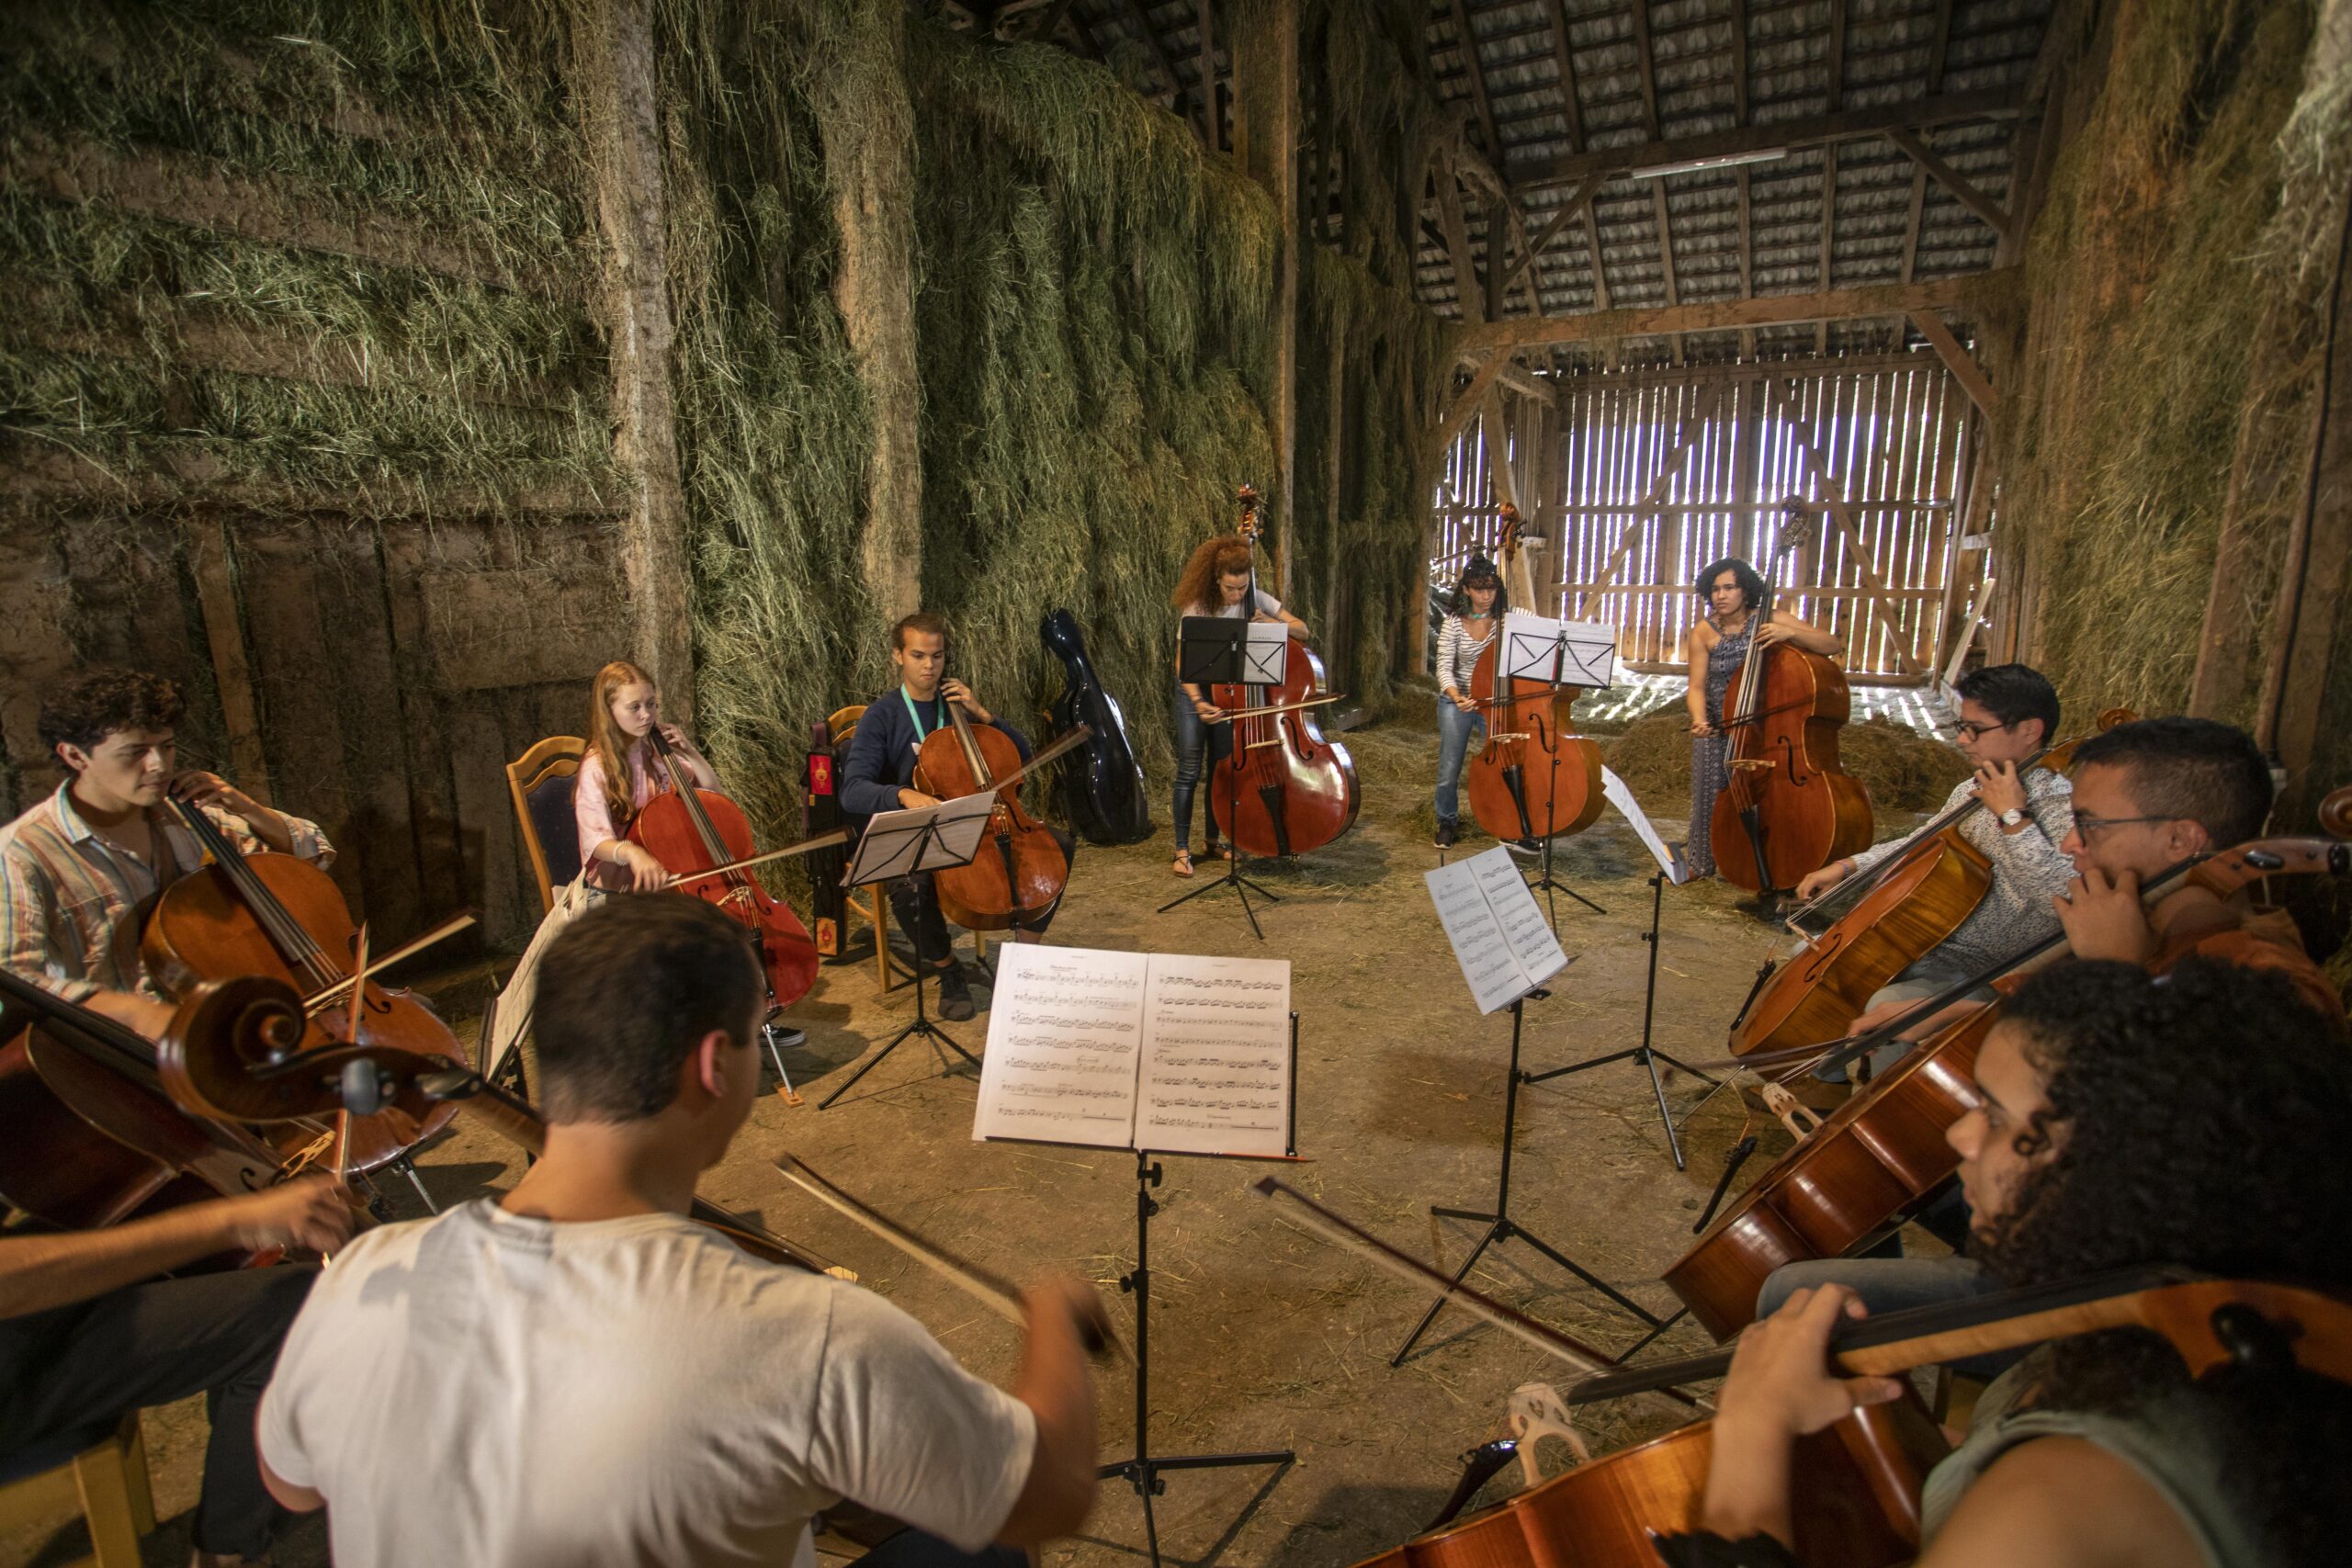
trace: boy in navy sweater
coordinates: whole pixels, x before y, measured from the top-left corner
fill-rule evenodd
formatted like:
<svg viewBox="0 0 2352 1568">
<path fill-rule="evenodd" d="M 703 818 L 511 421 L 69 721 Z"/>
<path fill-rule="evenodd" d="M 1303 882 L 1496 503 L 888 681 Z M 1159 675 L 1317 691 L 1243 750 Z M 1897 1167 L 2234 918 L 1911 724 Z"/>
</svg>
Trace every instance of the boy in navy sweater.
<svg viewBox="0 0 2352 1568">
<path fill-rule="evenodd" d="M 901 684 L 869 704 L 854 734 L 839 789 L 842 810 L 859 817 L 937 804 L 936 798 L 911 785 L 922 740 L 949 721 L 945 702 L 960 703 L 969 721 L 991 726 L 1012 739 L 1024 762 L 1033 751 L 1024 735 L 984 708 L 964 682 L 944 677 L 948 638 L 947 622 L 935 613 L 922 612 L 904 617 L 893 626 L 891 657 Z M 924 873 L 891 884 L 890 896 L 898 923 L 911 936 L 919 960 L 941 981 L 941 1016 L 952 1021 L 970 1019 L 976 1010 L 967 976 L 953 957 L 950 937 L 938 906 L 933 874 Z M 1039 942 L 1056 912 L 1051 908 L 1029 924 L 1014 927 L 1015 941 Z M 1074 855 L 1074 841 L 1067 832 L 1051 829 L 1068 864 Z"/>
</svg>

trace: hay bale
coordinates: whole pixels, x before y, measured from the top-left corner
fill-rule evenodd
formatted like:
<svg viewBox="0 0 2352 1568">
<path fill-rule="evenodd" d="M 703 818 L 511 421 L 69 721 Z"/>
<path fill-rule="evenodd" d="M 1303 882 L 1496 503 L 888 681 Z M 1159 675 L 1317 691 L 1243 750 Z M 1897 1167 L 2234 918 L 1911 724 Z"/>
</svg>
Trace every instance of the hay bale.
<svg viewBox="0 0 2352 1568">
<path fill-rule="evenodd" d="M 1878 811 L 1926 811 L 1940 805 L 1953 787 L 1972 772 L 1962 756 L 1949 746 L 1881 716 L 1847 725 L 1840 733 L 1840 760 L 1845 770 L 1862 782 Z M 1645 808 L 1659 816 L 1679 816 L 1689 809 L 1690 740 L 1686 713 L 1677 705 L 1642 717 L 1616 737 L 1601 740 L 1604 762 L 1623 780 Z"/>
</svg>

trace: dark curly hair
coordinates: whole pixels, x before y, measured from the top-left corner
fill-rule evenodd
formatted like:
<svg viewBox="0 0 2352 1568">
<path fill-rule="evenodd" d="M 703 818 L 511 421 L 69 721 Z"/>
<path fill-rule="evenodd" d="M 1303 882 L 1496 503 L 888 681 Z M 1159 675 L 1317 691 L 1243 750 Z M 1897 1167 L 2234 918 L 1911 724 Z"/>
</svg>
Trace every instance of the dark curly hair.
<svg viewBox="0 0 2352 1568">
<path fill-rule="evenodd" d="M 2189 960 L 2158 979 L 2128 964 L 2064 963 L 2033 978 L 2005 1007 L 2007 1023 L 2024 1032 L 2023 1053 L 2042 1076 L 2048 1108 L 2017 1135 L 2019 1153 L 2053 1152 L 2026 1178 L 2007 1217 L 1979 1231 L 1983 1262 L 2003 1284 L 2030 1285 L 2131 1266 L 2174 1263 L 2223 1277 L 2280 1278 L 2344 1292 L 2352 1286 L 2352 1056 L 2283 977 L 2212 961 Z M 2170 1345 L 2149 1331 L 2121 1329 L 2054 1342 L 2033 1397 L 2038 1406 L 2129 1414 L 2159 1405 L 2190 1414 L 2223 1453 L 2224 1486 L 2278 1535 L 2284 1560 L 2319 1562 L 2352 1524 L 2341 1472 L 2352 1459 L 2352 1390 L 2311 1373 L 2230 1369 L 2192 1386 Z"/>
<path fill-rule="evenodd" d="M 55 757 L 58 745 L 66 743 L 86 752 L 95 750 L 109 734 L 127 729 L 175 729 L 184 717 L 185 704 L 176 683 L 149 672 L 104 666 L 82 673 L 49 694 L 41 705 L 37 728 L 42 746 Z M 66 772 L 74 771 L 58 756 L 58 765 Z"/>
<path fill-rule="evenodd" d="M 1769 592 L 1766 582 L 1755 567 L 1744 558 L 1730 557 L 1716 560 L 1704 567 L 1695 579 L 1702 616 L 1711 613 L 1712 584 L 1726 570 L 1733 573 L 1743 593 L 1745 608 L 1757 610 L 1765 604 Z"/>
<path fill-rule="evenodd" d="M 1470 605 L 1468 592 L 1473 585 L 1494 587 L 1496 595 L 1491 613 L 1499 619 L 1509 609 L 1509 592 L 1493 560 L 1482 554 L 1474 554 L 1469 558 L 1456 581 L 1449 605 L 1450 613 L 1458 616 L 1468 613 Z"/>
</svg>

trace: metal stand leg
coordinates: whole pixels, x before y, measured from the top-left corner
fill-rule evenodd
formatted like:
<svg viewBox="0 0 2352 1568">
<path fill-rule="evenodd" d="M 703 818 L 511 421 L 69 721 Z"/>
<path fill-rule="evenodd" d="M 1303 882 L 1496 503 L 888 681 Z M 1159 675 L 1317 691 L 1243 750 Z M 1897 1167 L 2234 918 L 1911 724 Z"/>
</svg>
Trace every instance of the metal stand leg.
<svg viewBox="0 0 2352 1568">
<path fill-rule="evenodd" d="M 1654 1047 L 1651 1043 L 1659 956 L 1659 928 L 1665 876 L 1661 872 L 1649 877 L 1654 895 L 1651 928 L 1642 938 L 1649 946 L 1647 979 L 1640 1044 L 1594 1059 L 1529 1075 L 1525 1081 L 1533 1083 L 1593 1070 L 1620 1061 L 1634 1060 L 1647 1070 L 1676 1169 L 1686 1169 L 1686 1159 L 1679 1139 L 1679 1128 L 1665 1095 L 1657 1066 L 1659 1061 L 1720 1089 L 1722 1081 Z"/>
<path fill-rule="evenodd" d="M 927 972 L 936 972 L 918 959 L 914 975 L 916 1018 L 872 1055 L 846 1080 L 818 1104 L 820 1111 L 828 1109 L 873 1068 L 907 1040 L 919 1035 L 938 1047 L 943 1045 L 978 1070 L 981 1063 L 953 1038 L 929 1020 L 923 1004 L 923 980 Z M 950 1063 L 945 1070 L 952 1071 L 954 1064 Z"/>
<path fill-rule="evenodd" d="M 1513 1029 L 1511 1052 L 1506 1095 L 1506 1118 L 1498 1199 L 1492 1211 L 1476 1211 L 1432 1205 L 1430 1212 L 1434 1216 L 1486 1222 L 1486 1229 L 1453 1279 L 1459 1286 L 1489 1246 L 1498 1242 L 1521 1241 L 1656 1331 L 1662 1320 L 1612 1287 L 1567 1255 L 1533 1235 L 1509 1216 L 1509 1197 L 1515 1134 L 1517 1092 L 1520 1084 L 1534 1080 L 1520 1069 L 1524 998 L 1512 1004 Z M 1430 1306 L 1391 1359 L 1392 1367 L 1398 1366 L 1442 1312 L 1446 1298 L 1441 1297 Z"/>
<path fill-rule="evenodd" d="M 1547 913 L 1555 931 L 1557 924 L 1555 893 L 1564 893 L 1596 914 L 1605 912 L 1599 904 L 1553 876 L 1554 848 L 1555 840 L 1548 837 L 1544 840 L 1542 867 L 1539 877 L 1530 885 L 1532 890 L 1544 892 L 1546 897 Z"/>
<path fill-rule="evenodd" d="M 1283 900 L 1240 873 L 1244 856 L 1238 840 L 1229 830 L 1225 840 L 1229 853 L 1227 873 L 1160 906 L 1156 912 L 1164 913 L 1190 900 L 1229 886 L 1235 889 L 1254 935 L 1263 942 L 1264 934 L 1249 899 L 1252 892 L 1270 905 Z M 1229 784 L 1228 829 L 1238 822 L 1238 774 Z"/>
<path fill-rule="evenodd" d="M 386 1168 L 406 1178 L 414 1189 L 429 1213 L 436 1214 L 440 1212 L 422 1180 L 421 1175 L 408 1156 L 403 1153 L 387 1163 Z"/>
<path fill-rule="evenodd" d="M 780 1032 L 772 1021 L 762 1025 L 763 1036 L 781 1085 L 780 1095 L 789 1105 L 797 1106 L 805 1102 L 793 1085 L 781 1055 Z M 797 1030 L 790 1031 L 793 1043 L 797 1044 L 805 1036 Z"/>
<path fill-rule="evenodd" d="M 1162 1179 L 1163 1168 L 1144 1151 L 1136 1151 L 1136 1213 L 1137 1262 L 1134 1270 L 1120 1280 L 1121 1291 L 1134 1294 L 1136 1302 L 1135 1344 L 1136 1450 L 1132 1458 L 1100 1467 L 1098 1477 L 1126 1479 L 1141 1500 L 1147 1535 L 1147 1551 L 1153 1568 L 1161 1563 L 1153 1499 L 1166 1491 L 1160 1472 L 1270 1465 L 1287 1467 L 1296 1461 L 1293 1450 L 1158 1457 L 1150 1454 L 1148 1438 L 1149 1303 L 1148 1224 L 1159 1206 L 1150 1192 Z"/>
</svg>

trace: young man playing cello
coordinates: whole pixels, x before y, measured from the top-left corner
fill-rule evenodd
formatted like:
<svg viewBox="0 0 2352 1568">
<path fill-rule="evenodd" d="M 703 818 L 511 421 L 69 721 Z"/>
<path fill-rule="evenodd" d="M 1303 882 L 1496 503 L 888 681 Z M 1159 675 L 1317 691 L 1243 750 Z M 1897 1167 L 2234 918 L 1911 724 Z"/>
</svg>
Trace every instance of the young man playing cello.
<svg viewBox="0 0 2352 1568">
<path fill-rule="evenodd" d="M 936 798 L 912 786 L 914 771 L 923 740 L 950 721 L 945 704 L 956 703 L 971 721 L 995 728 L 1012 739 L 1025 763 L 1033 750 L 1023 734 L 983 707 L 964 682 L 944 675 L 948 651 L 948 625 L 939 615 L 921 611 L 902 618 L 892 629 L 891 660 L 901 682 L 896 689 L 870 703 L 856 726 L 839 786 L 842 811 L 860 817 L 938 804 Z M 889 895 L 897 919 L 914 942 L 919 961 L 939 978 L 942 1017 L 953 1021 L 970 1019 L 976 1010 L 967 977 L 953 956 L 950 934 L 939 908 L 933 874 L 924 873 L 892 883 Z M 1048 908 L 1041 918 L 1013 929 L 1014 941 L 1041 941 L 1056 911 Z M 1051 829 L 1068 864 L 1074 857 L 1074 840 L 1067 831 Z"/>
<path fill-rule="evenodd" d="M 2011 956 L 2055 931 L 2049 900 L 2065 887 L 2074 872 L 2060 846 L 2071 825 L 2069 782 L 2058 772 L 2024 765 L 2052 742 L 2061 709 L 2055 691 L 2041 673 L 2020 663 L 1976 670 L 1959 682 L 1958 747 L 1974 766 L 1974 774 L 1956 786 L 1940 811 L 1947 813 L 1975 798 L 1984 807 L 1960 826 L 1960 836 L 1991 861 L 1992 881 L 1981 900 L 1949 936 L 1875 993 L 1856 1028 Z M 1909 840 L 1885 842 L 1806 875 L 1796 890 L 1801 898 L 1813 899 L 1897 852 Z M 1882 1068 L 1901 1053 L 1894 1051 L 1873 1060 Z"/>
<path fill-rule="evenodd" d="M 878 1549 L 876 1564 L 1019 1563 L 1012 1552 L 1076 1529 L 1095 1495 L 1095 1407 L 1080 1329 L 1102 1321 L 1092 1288 L 1065 1278 L 1028 1292 L 1028 1342 L 1011 1395 L 968 1375 L 912 1318 L 853 1284 L 754 1259 L 686 1215 L 698 1175 L 722 1158 L 759 1090 L 763 979 L 738 925 L 685 895 L 651 894 L 599 903 L 551 942 L 539 969 L 537 1036 L 548 1128 L 544 1153 L 503 1201 L 481 1200 L 432 1220 L 377 1229 L 337 1256 L 290 1335 L 259 1415 L 260 1450 L 272 1493 L 296 1510 L 329 1506 L 334 1559 L 343 1568 L 445 1562 L 488 1568 L 536 1565 L 813 1563 L 808 1520 L 843 1496 L 913 1527 Z"/>
<path fill-rule="evenodd" d="M 40 739 L 68 776 L 56 792 L 21 815 L 0 836 L 0 964 L 51 990 L 153 1038 L 173 1012 L 139 962 L 138 912 L 152 896 L 205 863 L 197 839 L 165 805 L 174 796 L 202 808 L 242 852 L 288 852 L 325 868 L 334 851 L 315 824 L 269 809 L 209 772 L 175 770 L 175 731 L 185 711 L 177 686 L 153 674 L 100 668 L 75 678 L 43 702 L 40 721 Z"/>
</svg>

